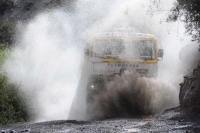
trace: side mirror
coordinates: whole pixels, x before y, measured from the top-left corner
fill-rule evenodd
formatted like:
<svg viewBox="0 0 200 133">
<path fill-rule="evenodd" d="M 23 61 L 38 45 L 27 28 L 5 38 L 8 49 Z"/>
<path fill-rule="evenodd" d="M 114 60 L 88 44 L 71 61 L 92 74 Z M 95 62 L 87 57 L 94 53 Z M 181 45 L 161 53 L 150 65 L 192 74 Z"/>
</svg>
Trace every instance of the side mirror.
<svg viewBox="0 0 200 133">
<path fill-rule="evenodd" d="M 158 49 L 158 57 L 159 57 L 163 58 L 164 52 L 164 50 L 162 49 Z"/>
<path fill-rule="evenodd" d="M 87 58 L 89 57 L 89 48 L 88 47 L 84 49 L 84 53 L 86 59 Z"/>
</svg>

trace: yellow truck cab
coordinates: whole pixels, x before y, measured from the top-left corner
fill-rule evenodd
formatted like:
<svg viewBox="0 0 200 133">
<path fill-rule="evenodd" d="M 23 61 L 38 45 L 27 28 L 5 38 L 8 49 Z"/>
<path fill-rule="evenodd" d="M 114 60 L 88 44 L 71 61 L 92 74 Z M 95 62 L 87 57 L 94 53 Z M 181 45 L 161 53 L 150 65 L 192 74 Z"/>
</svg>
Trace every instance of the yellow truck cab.
<svg viewBox="0 0 200 133">
<path fill-rule="evenodd" d="M 88 87 L 94 88 L 97 84 L 102 84 L 106 80 L 112 80 L 115 74 L 120 75 L 126 70 L 138 73 L 142 76 L 149 77 L 156 77 L 158 72 L 158 64 L 159 58 L 163 58 L 163 50 L 158 48 L 158 42 L 157 38 L 153 35 L 141 33 L 137 33 L 128 31 L 121 31 L 119 32 L 113 32 L 97 33 L 92 36 L 90 40 L 89 53 L 89 76 L 90 74 Z"/>
</svg>

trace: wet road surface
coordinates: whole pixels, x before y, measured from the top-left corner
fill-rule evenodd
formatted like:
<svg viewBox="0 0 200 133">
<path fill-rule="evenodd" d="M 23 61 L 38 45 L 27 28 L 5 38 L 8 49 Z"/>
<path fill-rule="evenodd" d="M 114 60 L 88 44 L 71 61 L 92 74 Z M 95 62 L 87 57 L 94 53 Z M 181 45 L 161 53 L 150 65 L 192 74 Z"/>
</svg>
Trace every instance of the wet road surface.
<svg viewBox="0 0 200 133">
<path fill-rule="evenodd" d="M 85 133 L 127 133 L 131 132 L 132 133 L 136 132 L 143 133 L 150 133 L 148 132 L 158 133 L 162 132 L 163 133 L 199 133 L 200 131 L 200 111 L 196 111 L 197 112 L 192 111 L 192 113 L 183 111 L 178 107 L 178 108 L 171 109 L 166 111 L 162 114 L 159 116 L 153 118 L 153 117 L 128 118 L 122 118 L 116 119 L 118 118 L 110 119 L 93 121 L 91 122 L 83 121 L 67 120 L 53 121 L 37 123 L 21 123 L 9 125 L 0 125 L 0 133 L 12 133 L 16 132 L 21 133 L 45 133 L 49 132 L 62 133 L 80 133 L 78 132 Z M 192 109 L 196 110 L 196 108 Z"/>
<path fill-rule="evenodd" d="M 56 121 L 37 123 L 33 124 L 29 123 L 16 124 L 12 125 L 0 126 L 1 130 L 1 132 L 12 132 L 10 131 L 16 132 L 27 133 L 32 132 L 30 133 L 49 132 L 68 133 L 72 133 L 81 132 L 85 133 L 104 132 L 114 133 L 118 132 L 123 133 L 136 132 L 140 132 L 140 127 L 145 125 L 148 122 L 153 120 L 153 118 L 139 118 L 137 119 L 112 119 L 97 121 L 90 122 L 70 120 L 64 121 Z"/>
</svg>

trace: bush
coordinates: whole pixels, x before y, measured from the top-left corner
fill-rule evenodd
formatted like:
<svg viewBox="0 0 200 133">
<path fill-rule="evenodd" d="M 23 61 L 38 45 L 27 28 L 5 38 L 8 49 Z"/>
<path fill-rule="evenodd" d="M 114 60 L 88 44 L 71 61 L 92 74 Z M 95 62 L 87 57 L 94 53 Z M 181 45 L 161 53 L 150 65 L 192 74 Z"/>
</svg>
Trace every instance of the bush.
<svg viewBox="0 0 200 133">
<path fill-rule="evenodd" d="M 13 84 L 9 83 L 8 78 L 3 74 L 5 73 L 0 73 L 0 123 L 3 124 L 7 124 L 19 122 L 23 122 L 28 120 L 28 113 L 25 101 L 23 98 L 22 94 L 18 92 L 18 86 L 17 86 Z M 2 66 L 3 63 L 7 54 L 9 53 L 9 50 L 5 48 L 5 45 L 1 44 L 0 43 L 0 47 L 4 47 L 2 48 L 0 48 L 0 65 Z"/>
</svg>

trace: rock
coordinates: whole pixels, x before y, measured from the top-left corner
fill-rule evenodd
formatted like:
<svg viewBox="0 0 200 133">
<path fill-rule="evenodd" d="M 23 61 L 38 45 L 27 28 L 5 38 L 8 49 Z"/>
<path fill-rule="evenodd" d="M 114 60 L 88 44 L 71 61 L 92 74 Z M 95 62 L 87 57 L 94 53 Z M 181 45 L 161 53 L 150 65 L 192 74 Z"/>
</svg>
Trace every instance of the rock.
<svg viewBox="0 0 200 133">
<path fill-rule="evenodd" d="M 182 108 L 195 107 L 200 106 L 200 97 L 199 99 L 200 93 L 200 69 L 198 66 L 193 72 L 188 75 L 189 76 L 184 77 L 184 82 L 180 84 L 180 92 L 179 97 L 181 109 Z"/>
<path fill-rule="evenodd" d="M 14 130 L 9 130 L 11 129 L 7 130 L 0 130 L 0 133 L 18 133 Z"/>
</svg>

